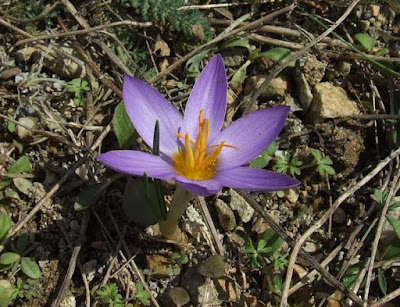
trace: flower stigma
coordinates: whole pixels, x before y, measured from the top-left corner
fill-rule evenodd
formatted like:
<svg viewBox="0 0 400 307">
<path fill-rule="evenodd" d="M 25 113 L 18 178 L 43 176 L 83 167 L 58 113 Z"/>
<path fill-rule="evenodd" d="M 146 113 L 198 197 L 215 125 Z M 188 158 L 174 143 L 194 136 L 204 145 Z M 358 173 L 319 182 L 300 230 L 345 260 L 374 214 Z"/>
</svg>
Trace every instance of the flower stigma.
<svg viewBox="0 0 400 307">
<path fill-rule="evenodd" d="M 203 119 L 204 111 L 202 108 L 199 115 L 199 128 L 197 137 L 195 141 L 189 138 L 189 132 L 184 135 L 178 132 L 174 135 L 184 140 L 183 144 L 179 145 L 179 149 L 172 156 L 174 170 L 180 175 L 192 180 L 206 180 L 215 177 L 218 161 L 218 156 L 223 148 L 229 148 L 237 150 L 240 148 L 232 145 L 228 145 L 223 142 L 217 145 L 207 146 L 209 134 L 209 121 L 207 118 Z"/>
</svg>

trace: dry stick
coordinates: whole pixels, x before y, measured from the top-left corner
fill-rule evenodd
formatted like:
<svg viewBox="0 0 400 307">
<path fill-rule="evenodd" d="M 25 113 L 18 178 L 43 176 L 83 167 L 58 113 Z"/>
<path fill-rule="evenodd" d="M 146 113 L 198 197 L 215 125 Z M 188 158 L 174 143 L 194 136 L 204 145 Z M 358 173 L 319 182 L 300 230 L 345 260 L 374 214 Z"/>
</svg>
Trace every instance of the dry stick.
<svg viewBox="0 0 400 307">
<path fill-rule="evenodd" d="M 66 292 L 75 270 L 77 259 L 78 256 L 85 239 L 85 235 L 89 220 L 89 215 L 88 211 L 85 211 L 82 218 L 82 223 L 79 235 L 70 260 L 68 269 L 64 279 L 57 296 L 56 300 L 51 305 L 55 307 L 59 306 L 64 298 Z"/>
<path fill-rule="evenodd" d="M 365 288 L 364 291 L 364 301 L 363 306 L 366 307 L 368 306 L 368 301 L 370 285 L 372 277 L 372 273 L 379 242 L 383 228 L 386 218 L 386 214 L 390 205 L 392 201 L 393 196 L 396 194 L 400 187 L 400 171 L 398 170 L 396 175 L 393 181 L 393 184 L 391 188 L 387 197 L 386 202 L 380 216 L 377 228 L 376 233 L 372 246 L 370 261 L 369 263 Z"/>
<path fill-rule="evenodd" d="M 271 81 L 274 78 L 290 63 L 300 58 L 304 53 L 315 45 L 337 28 L 351 12 L 353 8 L 357 5 L 360 0 L 354 0 L 344 13 L 332 26 L 311 42 L 306 45 L 300 50 L 285 60 L 284 64 L 280 65 L 270 73 L 266 79 L 259 88 L 255 90 L 242 102 L 244 110 L 243 113 L 246 114 L 250 109 L 253 103 L 255 103 L 258 98 Z"/>
<path fill-rule="evenodd" d="M 373 307 L 378 307 L 383 305 L 388 302 L 389 302 L 399 296 L 400 296 L 400 288 L 398 288 L 398 289 L 390 293 L 379 300 L 375 303 L 370 306 Z"/>
<path fill-rule="evenodd" d="M 147 22 L 143 23 L 129 20 L 124 20 L 126 21 L 121 21 L 103 25 L 92 27 L 86 29 L 66 32 L 41 35 L 34 36 L 30 38 L 21 40 L 16 43 L 15 46 L 19 46 L 23 44 L 30 43 L 39 40 L 46 40 L 54 38 L 66 37 L 70 36 L 81 35 L 100 31 L 109 28 L 123 25 L 127 25 L 139 27 L 148 27 L 152 26 L 152 22 Z"/>
<path fill-rule="evenodd" d="M 358 190 L 370 181 L 375 176 L 388 164 L 395 158 L 400 155 L 400 148 L 391 153 L 390 155 L 383 160 L 368 174 L 361 180 L 357 183 L 356 183 L 340 196 L 336 200 L 333 204 L 317 222 L 304 233 L 301 237 L 297 239 L 297 242 L 292 251 L 288 266 L 286 278 L 285 283 L 285 287 L 282 296 L 285 295 L 287 301 L 289 287 L 293 272 L 293 266 L 296 260 L 298 254 L 301 249 L 301 247 L 310 236 L 323 225 L 336 210 L 348 197 L 352 195 Z M 357 299 L 356 303 L 362 305 L 361 301 L 356 295 Z M 356 294 L 351 292 L 353 296 Z M 350 298 L 354 301 L 352 297 Z"/>
<path fill-rule="evenodd" d="M 84 51 L 80 44 L 75 41 L 74 40 L 74 45 L 76 49 L 77 52 L 80 53 L 84 60 L 89 66 L 93 71 L 97 78 L 99 78 L 105 86 L 109 88 L 113 91 L 121 98 L 122 98 L 122 93 L 120 89 L 113 84 L 111 80 L 109 80 L 106 76 L 102 74 L 100 70 L 96 64 L 92 59 L 88 53 Z M 64 31 L 68 32 L 68 30 L 65 25 L 60 16 L 57 16 L 57 19 L 60 25 L 64 30 Z"/>
<path fill-rule="evenodd" d="M 198 196 L 197 198 L 198 202 L 200 205 L 201 210 L 205 218 L 206 222 L 212 235 L 212 238 L 216 247 L 217 247 L 218 252 L 220 255 L 224 255 L 224 250 L 221 241 L 218 237 L 218 233 L 213 222 L 206 204 L 204 197 Z"/>
<path fill-rule="evenodd" d="M 198 53 L 202 50 L 207 47 L 215 44 L 231 36 L 239 33 L 243 31 L 251 29 L 259 26 L 259 25 L 284 13 L 293 10 L 296 4 L 291 5 L 283 8 L 267 15 L 257 20 L 246 25 L 226 33 L 223 33 L 208 42 L 203 44 L 174 63 L 155 77 L 148 82 L 150 83 L 154 83 L 173 71 L 176 68 Z"/>
<path fill-rule="evenodd" d="M 122 62 L 103 41 L 97 41 L 96 44 L 100 46 L 103 51 L 108 55 L 111 61 L 127 74 L 131 74 L 131 73 L 127 67 Z M 90 25 L 89 24 L 85 19 L 81 17 L 73 4 L 68 0 L 61 0 L 68 10 L 78 22 L 84 29 L 90 29 Z M 101 77 L 105 78 L 104 76 Z"/>
<path fill-rule="evenodd" d="M 362 305 L 362 300 L 352 292 L 346 288 L 333 276 L 322 267 L 310 254 L 300 247 L 300 256 L 310 264 L 331 284 L 338 288 L 342 292 L 355 302 L 360 305 Z M 269 225 L 278 235 L 292 247 L 296 246 L 295 245 L 295 240 L 288 236 L 283 228 L 275 222 L 273 218 L 268 214 L 264 212 L 262 207 L 246 192 L 238 192 L 250 205 Z M 400 148 L 399 153 L 400 155 Z"/>
</svg>

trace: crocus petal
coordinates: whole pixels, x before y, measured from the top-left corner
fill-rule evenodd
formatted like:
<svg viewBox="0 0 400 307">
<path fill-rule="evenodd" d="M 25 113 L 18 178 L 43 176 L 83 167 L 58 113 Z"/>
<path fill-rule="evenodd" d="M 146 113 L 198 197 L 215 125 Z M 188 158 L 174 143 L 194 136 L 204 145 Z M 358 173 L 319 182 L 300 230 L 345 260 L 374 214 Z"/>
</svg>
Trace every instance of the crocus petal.
<svg viewBox="0 0 400 307">
<path fill-rule="evenodd" d="M 215 55 L 201 73 L 194 86 L 187 103 L 184 116 L 184 128 L 185 133 L 189 133 L 190 137 L 194 139 L 197 137 L 198 131 L 200 109 L 204 110 L 203 118 L 208 118 L 210 127 L 209 136 L 211 139 L 220 132 L 224 121 L 227 101 L 227 79 L 222 57 L 219 55 Z"/>
<path fill-rule="evenodd" d="M 99 155 L 98 160 L 116 171 L 127 174 L 137 176 L 143 176 L 145 172 L 148 177 L 163 179 L 172 179 L 175 175 L 173 168 L 168 163 L 158 156 L 139 151 L 129 150 L 114 150 Z"/>
<path fill-rule="evenodd" d="M 181 176 L 177 175 L 175 179 L 184 189 L 195 195 L 208 196 L 214 195 L 215 194 L 219 192 L 222 188 L 223 187 L 220 182 L 214 179 L 204 180 L 199 181 L 195 180 L 191 180 Z"/>
<path fill-rule="evenodd" d="M 160 134 L 160 151 L 169 156 L 177 149 L 176 132 L 178 132 L 183 122 L 181 114 L 156 90 L 147 84 L 138 79 L 129 76 L 125 76 L 123 86 L 123 97 L 127 112 L 135 128 L 139 134 L 148 145 L 152 148 L 156 120 L 159 120 Z"/>
<path fill-rule="evenodd" d="M 218 165 L 218 170 L 231 169 L 243 165 L 261 153 L 279 134 L 283 127 L 290 108 L 285 106 L 277 107 L 256 111 L 245 116 L 237 120 L 221 132 L 211 143 L 216 144 L 223 142 L 227 145 L 235 146 L 239 149 L 235 149 L 227 147 L 223 148 L 219 156 Z"/>
<path fill-rule="evenodd" d="M 262 169 L 241 167 L 222 171 L 220 171 L 214 179 L 220 182 L 224 186 L 246 191 L 263 192 L 282 190 L 296 186 L 301 183 L 293 178 L 286 175 L 269 171 Z"/>
</svg>

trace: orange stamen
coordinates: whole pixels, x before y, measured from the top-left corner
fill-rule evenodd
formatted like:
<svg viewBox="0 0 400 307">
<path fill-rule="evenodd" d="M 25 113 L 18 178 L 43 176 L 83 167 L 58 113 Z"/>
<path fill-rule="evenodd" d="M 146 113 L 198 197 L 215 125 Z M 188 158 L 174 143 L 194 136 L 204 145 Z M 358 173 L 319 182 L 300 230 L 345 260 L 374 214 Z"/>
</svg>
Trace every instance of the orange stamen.
<svg viewBox="0 0 400 307">
<path fill-rule="evenodd" d="M 173 166 L 176 172 L 180 175 L 193 180 L 206 180 L 212 178 L 216 175 L 216 171 L 218 160 L 218 156 L 223 148 L 229 148 L 239 150 L 239 148 L 233 145 L 225 145 L 224 141 L 219 144 L 207 146 L 209 134 L 209 120 L 204 117 L 204 110 L 201 108 L 199 115 L 199 128 L 197 137 L 195 141 L 190 138 L 188 133 L 184 135 L 178 132 L 175 133 L 176 136 L 184 141 L 184 145 L 180 147 L 178 151 L 174 153 L 172 157 L 173 161 Z"/>
</svg>

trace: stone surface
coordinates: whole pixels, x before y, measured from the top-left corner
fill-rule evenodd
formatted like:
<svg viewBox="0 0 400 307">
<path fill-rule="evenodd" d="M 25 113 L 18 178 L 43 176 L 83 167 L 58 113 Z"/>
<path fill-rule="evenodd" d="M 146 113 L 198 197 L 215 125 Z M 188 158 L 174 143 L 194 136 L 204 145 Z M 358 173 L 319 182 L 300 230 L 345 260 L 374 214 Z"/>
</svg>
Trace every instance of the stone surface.
<svg viewBox="0 0 400 307">
<path fill-rule="evenodd" d="M 225 231 L 230 231 L 232 230 L 237 226 L 234 214 L 232 210 L 225 202 L 218 198 L 215 202 L 216 209 L 218 214 L 218 218 L 221 226 Z"/>
<path fill-rule="evenodd" d="M 303 70 L 304 75 L 310 87 L 314 87 L 316 84 L 320 83 L 324 76 L 325 76 L 325 72 L 327 65 L 327 63 L 319 60 L 317 58 L 314 54 L 306 54 L 304 61 Z"/>
<path fill-rule="evenodd" d="M 296 84 L 296 89 L 298 98 L 305 112 L 307 112 L 311 104 L 313 97 L 313 95 L 311 89 L 305 76 L 304 73 L 301 72 L 297 70 L 296 71 L 294 75 L 294 79 Z"/>
<path fill-rule="evenodd" d="M 242 221 L 245 223 L 249 222 L 252 217 L 254 213 L 254 209 L 234 190 L 230 188 L 229 193 L 229 194 L 231 198 L 230 205 L 233 210 L 237 211 L 238 214 Z"/>
<path fill-rule="evenodd" d="M 17 125 L 16 131 L 19 138 L 25 138 L 32 135 L 32 130 L 37 129 L 39 119 L 35 117 L 21 117 L 18 121 L 18 123 L 21 125 Z"/>
<path fill-rule="evenodd" d="M 299 197 L 299 194 L 296 188 L 291 188 L 284 191 L 285 198 L 291 203 L 296 203 Z"/>
<path fill-rule="evenodd" d="M 184 288 L 180 287 L 176 287 L 168 290 L 168 295 L 172 302 L 173 302 L 174 306 L 182 306 L 190 302 L 190 298 L 189 294 Z"/>
<path fill-rule="evenodd" d="M 290 93 L 291 89 L 291 85 L 287 76 L 285 75 L 281 75 L 271 80 L 269 86 L 263 90 L 260 96 L 262 98 L 267 98 L 282 97 Z M 259 88 L 263 83 L 267 77 L 266 75 L 259 75 L 255 76 L 247 77 L 246 83 L 244 87 L 244 93 L 249 94 L 254 90 Z"/>
<path fill-rule="evenodd" d="M 331 118 L 337 118 L 346 117 L 354 115 L 361 114 L 357 106 L 354 101 L 350 100 L 345 91 L 341 87 L 335 86 L 328 82 L 324 82 L 316 85 L 313 91 L 314 98 L 313 98 L 309 113 L 309 118 L 313 121 L 317 121 L 322 119 Z"/>
</svg>

